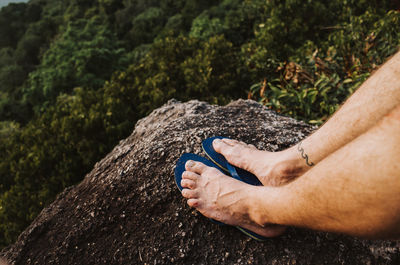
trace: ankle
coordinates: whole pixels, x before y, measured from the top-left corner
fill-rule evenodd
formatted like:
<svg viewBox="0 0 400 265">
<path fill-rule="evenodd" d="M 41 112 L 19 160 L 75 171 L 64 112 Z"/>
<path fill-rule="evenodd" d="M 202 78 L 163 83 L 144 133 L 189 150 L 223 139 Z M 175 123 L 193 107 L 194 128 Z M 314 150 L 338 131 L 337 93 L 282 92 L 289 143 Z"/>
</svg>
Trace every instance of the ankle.
<svg viewBox="0 0 400 265">
<path fill-rule="evenodd" d="M 248 202 L 250 203 L 247 213 L 251 222 L 261 227 L 265 227 L 272 224 L 278 224 L 274 222 L 275 218 L 273 214 L 276 202 L 278 198 L 277 197 L 278 192 L 277 192 L 279 188 L 275 187 L 262 186 L 254 187 L 254 190 L 249 194 L 249 198 Z"/>
<path fill-rule="evenodd" d="M 276 176 L 280 176 L 281 181 L 281 185 L 290 182 L 305 173 L 308 169 L 310 168 L 306 166 L 298 153 L 295 148 L 292 147 L 283 151 L 279 152 L 279 158 L 273 167 L 271 173 Z"/>
</svg>

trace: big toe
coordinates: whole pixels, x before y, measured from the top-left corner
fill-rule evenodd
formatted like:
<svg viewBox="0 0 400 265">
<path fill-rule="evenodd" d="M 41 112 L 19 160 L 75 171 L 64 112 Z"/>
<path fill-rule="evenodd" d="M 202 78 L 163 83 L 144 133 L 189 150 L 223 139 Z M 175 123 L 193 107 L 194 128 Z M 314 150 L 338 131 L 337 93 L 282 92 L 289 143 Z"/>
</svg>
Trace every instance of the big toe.
<svg viewBox="0 0 400 265">
<path fill-rule="evenodd" d="M 213 146 L 216 151 L 221 154 L 227 159 L 229 163 L 241 168 L 247 169 L 249 165 L 249 159 L 252 159 L 252 154 L 255 150 L 247 145 L 243 143 L 237 141 L 229 140 L 222 140 L 213 140 Z"/>
<path fill-rule="evenodd" d="M 220 139 L 217 139 L 213 140 L 212 144 L 214 149 L 219 153 L 221 153 L 223 149 L 228 148 L 226 147 L 230 147 L 227 144 Z"/>
<path fill-rule="evenodd" d="M 217 152 L 225 156 L 229 156 L 229 155 L 241 150 L 237 150 L 240 149 L 244 148 L 243 147 L 238 141 L 229 139 L 215 139 L 212 144 L 216 152 Z"/>
</svg>

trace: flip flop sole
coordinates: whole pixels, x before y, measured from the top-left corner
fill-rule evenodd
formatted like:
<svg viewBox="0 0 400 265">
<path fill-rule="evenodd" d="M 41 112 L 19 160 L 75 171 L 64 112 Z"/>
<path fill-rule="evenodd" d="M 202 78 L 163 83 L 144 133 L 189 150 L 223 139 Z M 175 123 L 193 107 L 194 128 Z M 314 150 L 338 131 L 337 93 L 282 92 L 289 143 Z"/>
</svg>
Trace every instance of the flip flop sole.
<svg viewBox="0 0 400 265">
<path fill-rule="evenodd" d="M 236 227 L 237 229 L 249 237 L 253 239 L 258 241 L 263 242 L 269 239 L 269 238 L 264 237 L 253 232 L 247 229 L 237 226 Z"/>
</svg>

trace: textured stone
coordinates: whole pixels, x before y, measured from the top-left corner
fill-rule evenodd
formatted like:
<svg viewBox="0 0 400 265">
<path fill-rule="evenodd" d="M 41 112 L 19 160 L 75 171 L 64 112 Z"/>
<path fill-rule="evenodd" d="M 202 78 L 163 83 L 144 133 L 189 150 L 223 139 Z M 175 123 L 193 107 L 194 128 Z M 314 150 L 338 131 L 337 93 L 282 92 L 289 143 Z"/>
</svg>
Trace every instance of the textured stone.
<svg viewBox="0 0 400 265">
<path fill-rule="evenodd" d="M 197 101 L 182 103 L 172 100 L 138 122 L 132 135 L 122 141 L 103 160 L 99 162 L 80 184 L 65 190 L 49 207 L 45 208 L 32 224 L 21 234 L 16 243 L 1 253 L 12 264 L 240 264 L 400 264 L 399 242 L 381 241 L 377 242 L 365 241 L 345 236 L 291 228 L 285 235 L 260 243 L 248 238 L 233 227 L 216 225 L 188 207 L 175 186 L 173 172 L 175 162 L 183 152 L 201 153 L 201 141 L 210 136 L 221 135 L 245 141 L 265 150 L 278 151 L 293 145 L 308 135 L 314 129 L 304 123 L 278 115 L 253 101 L 239 100 L 224 107 L 215 106 Z"/>
</svg>

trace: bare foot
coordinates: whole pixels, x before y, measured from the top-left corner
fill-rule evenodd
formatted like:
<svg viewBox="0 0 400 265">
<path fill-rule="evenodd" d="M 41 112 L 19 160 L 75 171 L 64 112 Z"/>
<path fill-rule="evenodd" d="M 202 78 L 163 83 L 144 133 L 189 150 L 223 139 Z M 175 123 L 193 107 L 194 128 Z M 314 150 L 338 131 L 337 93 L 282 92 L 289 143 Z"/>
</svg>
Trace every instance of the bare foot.
<svg viewBox="0 0 400 265">
<path fill-rule="evenodd" d="M 249 194 L 253 194 L 251 190 L 259 187 L 249 185 L 227 176 L 216 169 L 205 165 L 200 162 L 188 161 L 186 164 L 186 170 L 183 174 L 181 184 L 184 188 L 181 193 L 187 200 L 188 205 L 195 208 L 205 216 L 222 222 L 228 224 L 245 228 L 265 237 L 273 237 L 284 233 L 285 227 L 277 225 L 271 225 L 263 226 L 250 219 L 249 210 L 251 210 Z"/>
<path fill-rule="evenodd" d="M 285 184 L 293 180 L 305 172 L 308 169 L 301 163 L 303 162 L 294 148 L 292 148 L 279 152 L 271 152 L 258 150 L 254 145 L 249 145 L 245 143 L 230 139 L 217 139 L 213 141 L 213 146 L 216 151 L 224 156 L 230 164 L 248 171 L 256 175 L 264 186 L 277 186 Z"/>
</svg>

